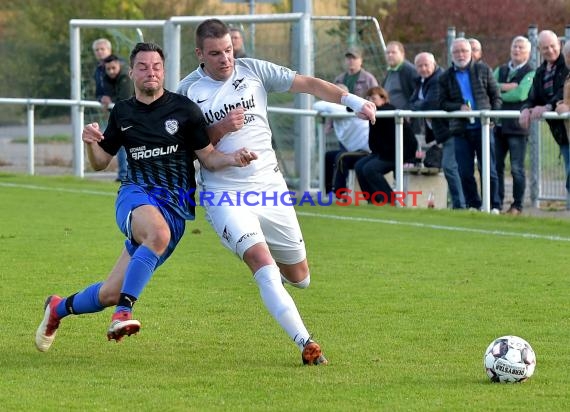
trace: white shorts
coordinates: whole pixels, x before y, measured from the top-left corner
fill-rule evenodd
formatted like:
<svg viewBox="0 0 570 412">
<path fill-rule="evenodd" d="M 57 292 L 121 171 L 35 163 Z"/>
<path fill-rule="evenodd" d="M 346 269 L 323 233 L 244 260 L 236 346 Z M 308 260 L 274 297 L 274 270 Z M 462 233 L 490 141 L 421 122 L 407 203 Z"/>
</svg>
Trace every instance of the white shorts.
<svg viewBox="0 0 570 412">
<path fill-rule="evenodd" d="M 208 197 L 200 201 L 206 210 L 206 218 L 218 235 L 223 245 L 242 258 L 246 250 L 258 243 L 265 242 L 276 262 L 286 264 L 296 264 L 306 259 L 306 251 L 303 238 L 294 208 L 291 204 L 289 192 L 284 182 L 273 186 L 266 191 L 257 190 L 239 191 L 217 191 L 207 192 Z"/>
</svg>

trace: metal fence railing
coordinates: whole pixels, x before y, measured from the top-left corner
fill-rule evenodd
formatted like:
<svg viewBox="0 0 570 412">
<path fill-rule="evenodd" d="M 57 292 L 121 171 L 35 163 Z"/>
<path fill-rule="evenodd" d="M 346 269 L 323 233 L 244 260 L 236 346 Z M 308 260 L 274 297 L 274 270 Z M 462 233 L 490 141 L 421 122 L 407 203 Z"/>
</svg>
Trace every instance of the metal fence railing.
<svg viewBox="0 0 570 412">
<path fill-rule="evenodd" d="M 556 159 L 559 158 L 558 147 L 552 138 L 542 138 L 546 133 L 542 131 L 544 122 L 535 122 L 531 129 L 529 145 L 529 166 L 530 196 L 534 206 L 538 206 L 540 200 L 566 200 L 564 165 Z M 483 210 L 489 212 L 490 208 L 489 188 L 490 184 L 489 160 L 490 154 L 489 146 L 492 118 L 518 118 L 519 111 L 483 111 L 461 112 L 396 110 L 377 112 L 377 117 L 394 117 L 396 122 L 396 169 L 395 174 L 396 190 L 403 191 L 403 152 L 402 148 L 403 122 L 405 118 L 480 118 L 482 126 L 482 142 L 481 177 Z M 35 175 L 35 158 L 34 154 L 35 126 L 34 107 L 42 105 L 75 107 L 80 114 L 79 119 L 80 124 L 72 125 L 72 130 L 83 130 L 85 108 L 101 108 L 100 103 L 95 101 L 60 99 L 38 99 L 0 98 L 0 105 L 27 106 L 27 172 L 31 175 Z M 323 173 L 321 173 L 326 145 L 322 122 L 317 122 L 318 126 L 312 136 L 302 136 L 314 144 L 309 156 L 318 158 L 311 160 L 310 165 L 318 164 L 318 187 L 322 186 Z M 74 176 L 85 177 L 85 158 L 80 134 L 75 133 L 71 138 L 73 147 L 72 163 Z M 306 110 L 278 107 L 269 107 L 269 112 L 275 115 L 308 116 L 314 117 L 318 116 L 335 118 L 353 116 L 354 114 L 322 114 L 314 110 Z M 554 112 L 543 113 L 543 119 L 570 119 L 570 114 L 560 115 Z M 310 175 L 312 170 L 307 170 L 303 173 Z"/>
</svg>

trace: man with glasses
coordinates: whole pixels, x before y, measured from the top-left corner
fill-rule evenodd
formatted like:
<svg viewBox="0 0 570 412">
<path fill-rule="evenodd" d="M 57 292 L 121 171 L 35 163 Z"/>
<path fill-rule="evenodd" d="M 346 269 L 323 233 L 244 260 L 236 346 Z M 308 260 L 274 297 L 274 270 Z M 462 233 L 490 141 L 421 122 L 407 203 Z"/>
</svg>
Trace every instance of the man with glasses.
<svg viewBox="0 0 570 412">
<path fill-rule="evenodd" d="M 456 38 L 451 44 L 452 66 L 443 73 L 439 79 L 440 92 L 439 99 L 440 109 L 447 111 L 499 110 L 501 106 L 500 92 L 495 79 L 491 70 L 485 63 L 472 61 L 471 46 L 467 38 Z M 482 159 L 481 124 L 479 118 L 450 118 L 449 123 L 449 135 L 455 146 L 455 154 L 465 201 L 467 207 L 480 211 L 482 204 L 481 198 L 474 175 L 475 155 L 480 163 Z M 498 180 L 495 163 L 495 145 L 492 133 L 490 139 L 490 189 L 492 214 L 499 214 L 500 202 L 498 194 Z"/>
</svg>

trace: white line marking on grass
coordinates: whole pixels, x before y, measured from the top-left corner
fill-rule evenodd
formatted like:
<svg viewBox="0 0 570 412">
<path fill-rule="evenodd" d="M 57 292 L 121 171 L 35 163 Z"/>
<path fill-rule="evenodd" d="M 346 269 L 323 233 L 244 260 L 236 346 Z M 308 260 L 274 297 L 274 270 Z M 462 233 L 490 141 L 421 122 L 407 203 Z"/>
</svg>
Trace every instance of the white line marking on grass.
<svg viewBox="0 0 570 412">
<path fill-rule="evenodd" d="M 71 189 L 52 187 L 47 187 L 35 185 L 23 184 L 16 184 L 10 183 L 0 182 L 0 187 L 18 188 L 25 189 L 38 190 L 49 191 L 70 193 L 79 194 L 86 194 L 108 196 L 116 196 L 116 192 L 107 192 L 91 190 L 77 189 Z"/>
<path fill-rule="evenodd" d="M 450 231 L 474 233 L 501 236 L 516 237 L 532 239 L 540 239 L 552 241 L 557 241 L 570 242 L 570 238 L 553 235 L 544 235 L 528 233 L 512 232 L 496 230 L 491 230 L 471 228 L 452 226 L 437 225 L 415 222 L 392 220 L 372 218 L 345 216 L 313 213 L 297 211 L 297 214 L 301 216 L 314 217 L 326 219 L 376 223 L 384 224 L 397 225 L 416 227 Z"/>
<path fill-rule="evenodd" d="M 308 212 L 296 211 L 299 216 L 313 217 L 325 219 L 364 222 L 406 226 L 424 228 L 429 228 L 439 230 L 453 231 L 469 233 L 475 233 L 491 235 L 532 239 L 540 239 L 552 241 L 557 241 L 570 242 L 570 238 L 566 237 L 551 235 L 543 235 L 528 233 L 512 232 L 461 227 L 428 224 L 417 222 L 403 221 L 372 218 L 343 216 L 339 215 L 320 214 Z M 116 196 L 116 192 L 111 193 L 102 191 L 75 189 L 71 189 L 24 184 L 17 184 L 0 182 L 0 187 L 21 188 L 35 190 L 39 190 L 80 194 L 85 194 L 103 196 Z"/>
</svg>

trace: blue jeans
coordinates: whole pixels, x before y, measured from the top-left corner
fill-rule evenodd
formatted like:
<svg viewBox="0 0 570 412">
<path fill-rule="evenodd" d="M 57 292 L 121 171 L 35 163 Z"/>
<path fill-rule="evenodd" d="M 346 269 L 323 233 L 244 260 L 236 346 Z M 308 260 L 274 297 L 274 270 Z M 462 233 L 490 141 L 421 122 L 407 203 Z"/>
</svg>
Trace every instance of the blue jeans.
<svg viewBox="0 0 570 412">
<path fill-rule="evenodd" d="M 480 209 L 482 205 L 481 199 L 474 174 L 474 169 L 475 155 L 482 165 L 482 149 L 481 128 L 466 130 L 463 136 L 455 137 L 455 153 L 467 208 L 473 208 Z M 500 203 L 498 187 L 498 180 L 495 161 L 495 145 L 493 133 L 490 133 L 490 198 L 491 208 L 496 209 L 500 209 Z"/>
<path fill-rule="evenodd" d="M 498 189 L 501 208 L 504 200 L 504 182 L 505 160 L 507 153 L 509 153 L 511 168 L 511 173 L 513 180 L 513 202 L 510 207 L 520 210 L 523 209 L 524 196 L 526 185 L 525 167 L 524 163 L 526 154 L 527 142 L 527 136 L 517 135 L 501 134 L 500 129 L 495 138 L 496 156 L 496 168 L 498 179 Z"/>
<path fill-rule="evenodd" d="M 122 181 L 126 180 L 127 174 L 127 156 L 126 151 L 124 147 L 121 147 L 117 153 L 116 155 L 117 159 L 118 168 L 117 179 L 121 181 Z"/>
<path fill-rule="evenodd" d="M 448 186 L 451 198 L 453 209 L 464 209 L 466 205 L 457 164 L 455 156 L 455 149 L 454 138 L 452 136 L 442 144 L 442 167 Z"/>
</svg>

